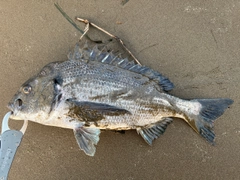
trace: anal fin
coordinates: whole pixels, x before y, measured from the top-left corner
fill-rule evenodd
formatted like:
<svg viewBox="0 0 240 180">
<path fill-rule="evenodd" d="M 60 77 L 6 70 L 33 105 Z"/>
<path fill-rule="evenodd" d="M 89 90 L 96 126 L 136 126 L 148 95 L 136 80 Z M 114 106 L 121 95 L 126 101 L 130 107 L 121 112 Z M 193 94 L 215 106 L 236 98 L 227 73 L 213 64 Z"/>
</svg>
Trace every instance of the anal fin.
<svg viewBox="0 0 240 180">
<path fill-rule="evenodd" d="M 149 145 L 152 145 L 152 141 L 157 138 L 164 133 L 167 127 L 173 120 L 172 118 L 165 118 L 159 122 L 156 123 L 156 124 L 149 126 L 151 127 L 138 128 L 137 131 Z"/>
<path fill-rule="evenodd" d="M 90 128 L 82 126 L 83 127 L 79 127 L 73 130 L 74 132 L 75 137 L 80 148 L 82 150 L 88 155 L 90 156 L 94 156 L 96 149 L 94 145 L 97 145 L 99 138 L 100 130 L 96 128 Z"/>
</svg>

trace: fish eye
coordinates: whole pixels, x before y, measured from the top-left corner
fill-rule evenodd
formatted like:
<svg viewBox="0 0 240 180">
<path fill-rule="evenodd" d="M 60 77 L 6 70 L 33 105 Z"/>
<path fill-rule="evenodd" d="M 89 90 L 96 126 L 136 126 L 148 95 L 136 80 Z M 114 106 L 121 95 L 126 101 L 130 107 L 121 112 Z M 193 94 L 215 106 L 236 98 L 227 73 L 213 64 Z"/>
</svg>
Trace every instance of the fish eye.
<svg viewBox="0 0 240 180">
<path fill-rule="evenodd" d="M 24 86 L 22 90 L 24 94 L 29 94 L 30 93 L 32 88 L 30 87 L 32 86 L 25 86 L 25 88 Z"/>
</svg>

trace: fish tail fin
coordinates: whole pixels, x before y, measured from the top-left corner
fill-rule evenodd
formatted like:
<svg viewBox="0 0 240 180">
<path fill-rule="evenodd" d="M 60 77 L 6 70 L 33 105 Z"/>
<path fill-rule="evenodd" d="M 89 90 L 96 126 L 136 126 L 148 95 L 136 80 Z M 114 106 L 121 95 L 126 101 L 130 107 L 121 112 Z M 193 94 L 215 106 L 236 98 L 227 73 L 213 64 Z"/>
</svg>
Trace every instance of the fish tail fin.
<svg viewBox="0 0 240 180">
<path fill-rule="evenodd" d="M 190 126 L 203 137 L 210 143 L 214 145 L 214 143 L 215 135 L 213 130 L 214 122 L 217 118 L 221 116 L 224 112 L 233 102 L 233 100 L 229 99 L 195 99 L 190 101 L 190 102 L 195 103 L 196 106 L 193 105 L 194 109 L 187 113 L 188 119 L 189 120 L 185 119 Z"/>
</svg>

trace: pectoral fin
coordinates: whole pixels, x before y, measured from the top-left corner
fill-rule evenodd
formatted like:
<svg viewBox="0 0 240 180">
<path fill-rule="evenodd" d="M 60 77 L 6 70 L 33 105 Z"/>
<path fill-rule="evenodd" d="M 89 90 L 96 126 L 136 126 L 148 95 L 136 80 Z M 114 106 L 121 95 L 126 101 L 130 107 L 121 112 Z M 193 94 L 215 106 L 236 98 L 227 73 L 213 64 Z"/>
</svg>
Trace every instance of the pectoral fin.
<svg viewBox="0 0 240 180">
<path fill-rule="evenodd" d="M 96 149 L 94 145 L 97 145 L 99 138 L 100 130 L 96 128 L 90 128 L 86 127 L 82 126 L 84 127 L 79 127 L 73 130 L 74 132 L 75 137 L 80 148 L 82 150 L 88 155 L 90 156 L 94 156 Z"/>
<path fill-rule="evenodd" d="M 71 117 L 75 117 L 75 116 L 79 117 L 82 121 L 89 122 L 93 122 L 98 121 L 103 119 L 105 115 L 110 116 L 115 116 L 127 114 L 131 114 L 130 112 L 122 108 L 106 104 L 100 103 L 91 102 L 83 101 L 77 101 L 70 99 L 67 100 L 67 101 L 70 105 L 70 110 L 68 115 Z"/>
</svg>

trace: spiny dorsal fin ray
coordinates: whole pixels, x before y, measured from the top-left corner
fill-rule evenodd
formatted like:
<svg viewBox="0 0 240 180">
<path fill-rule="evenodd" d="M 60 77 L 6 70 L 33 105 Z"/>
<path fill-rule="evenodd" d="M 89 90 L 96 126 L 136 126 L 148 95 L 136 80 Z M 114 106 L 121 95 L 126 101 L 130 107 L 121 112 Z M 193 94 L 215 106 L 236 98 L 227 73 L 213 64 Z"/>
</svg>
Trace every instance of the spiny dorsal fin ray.
<svg viewBox="0 0 240 180">
<path fill-rule="evenodd" d="M 172 118 L 165 118 L 159 122 L 155 124 L 150 127 L 140 128 L 137 129 L 137 131 L 149 145 L 152 145 L 152 141 L 157 138 L 164 133 L 168 125 L 173 121 Z"/>
<path fill-rule="evenodd" d="M 108 52 L 104 47 L 102 50 L 99 50 L 98 46 L 96 45 L 92 48 L 89 47 L 87 43 L 86 42 L 82 48 L 80 48 L 78 43 L 77 43 L 74 49 L 74 51 L 69 53 L 68 58 L 70 60 L 80 60 L 82 59 L 87 60 L 96 61 L 108 64 L 122 68 L 133 72 L 138 73 L 149 78 L 149 79 L 154 81 L 165 91 L 169 91 L 173 89 L 174 87 L 173 83 L 166 77 L 159 73 L 159 72 L 155 71 L 148 67 L 137 64 L 132 61 L 130 61 L 126 58 L 124 59 L 118 56 L 115 56 L 112 52 Z"/>
</svg>

